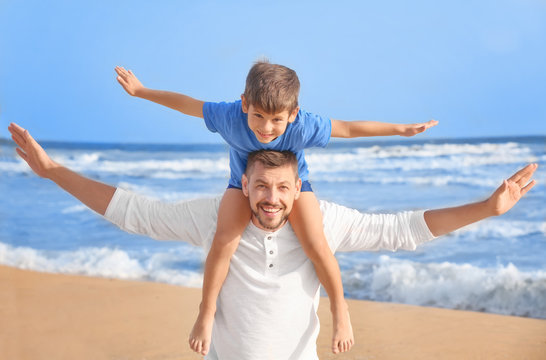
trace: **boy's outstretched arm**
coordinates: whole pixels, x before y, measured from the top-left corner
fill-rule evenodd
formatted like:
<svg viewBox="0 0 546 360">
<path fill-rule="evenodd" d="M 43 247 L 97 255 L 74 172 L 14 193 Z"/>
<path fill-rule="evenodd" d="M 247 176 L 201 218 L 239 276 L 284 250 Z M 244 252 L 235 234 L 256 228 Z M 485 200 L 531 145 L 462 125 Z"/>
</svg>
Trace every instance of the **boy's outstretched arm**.
<svg viewBox="0 0 546 360">
<path fill-rule="evenodd" d="M 502 215 L 512 208 L 535 184 L 535 180 L 529 181 L 539 165 L 536 164 L 530 164 L 517 172 L 508 179 L 487 199 L 483 201 L 456 207 L 426 211 L 424 214 L 425 221 L 431 232 L 435 236 L 443 235 L 475 222 L 479 221 L 488 217 Z"/>
<path fill-rule="evenodd" d="M 18 147 L 16 150 L 19 156 L 24 159 L 35 173 L 42 178 L 46 178 L 51 180 L 78 199 L 87 206 L 98 213 L 104 215 L 116 189 L 113 187 L 84 177 L 66 168 L 52 160 L 45 151 L 34 139 L 27 130 L 12 122 L 8 128 L 14 140 Z"/>
<path fill-rule="evenodd" d="M 416 135 L 438 124 L 438 121 L 432 120 L 423 123 L 409 124 L 396 124 L 371 121 L 352 121 L 336 120 L 332 119 L 332 124 L 331 137 L 348 138 L 362 137 L 379 136 L 387 136 L 398 135 L 407 137 Z"/>
<path fill-rule="evenodd" d="M 115 70 L 117 74 L 117 80 L 126 91 L 128 94 L 148 100 L 181 112 L 187 115 L 203 118 L 203 114 L 202 110 L 204 102 L 182 94 L 173 92 L 150 89 L 145 87 L 131 71 L 118 66 Z"/>
</svg>

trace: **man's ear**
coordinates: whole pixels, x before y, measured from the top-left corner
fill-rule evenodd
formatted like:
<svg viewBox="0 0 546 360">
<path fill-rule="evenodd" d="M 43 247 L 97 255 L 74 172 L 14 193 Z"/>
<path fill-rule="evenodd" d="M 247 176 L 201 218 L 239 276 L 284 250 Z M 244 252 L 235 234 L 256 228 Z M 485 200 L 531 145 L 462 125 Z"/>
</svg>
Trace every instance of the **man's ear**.
<svg viewBox="0 0 546 360">
<path fill-rule="evenodd" d="M 301 193 L 301 190 L 302 182 L 300 178 L 299 177 L 296 183 L 296 192 L 294 198 L 294 200 L 297 200 L 299 197 Z"/>
<path fill-rule="evenodd" d="M 289 116 L 288 122 L 290 123 L 294 122 L 298 114 L 299 110 L 299 106 L 293 110 Z"/>
<path fill-rule="evenodd" d="M 247 198 L 248 196 L 248 179 L 245 173 L 244 175 L 243 173 L 241 181 L 242 183 L 242 189 L 243 193 Z"/>
<path fill-rule="evenodd" d="M 245 97 L 243 93 L 241 96 L 241 104 L 243 113 L 248 113 L 248 105 Z"/>
</svg>

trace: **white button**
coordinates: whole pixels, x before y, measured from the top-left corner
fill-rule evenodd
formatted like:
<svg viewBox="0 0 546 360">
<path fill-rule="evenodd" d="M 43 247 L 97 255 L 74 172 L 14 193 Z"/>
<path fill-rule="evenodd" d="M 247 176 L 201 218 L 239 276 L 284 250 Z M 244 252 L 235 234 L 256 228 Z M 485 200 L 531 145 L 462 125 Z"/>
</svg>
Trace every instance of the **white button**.
<svg viewBox="0 0 546 360">
<path fill-rule="evenodd" d="M 267 240 L 271 240 L 272 238 L 272 236 L 268 236 L 267 239 Z"/>
<path fill-rule="evenodd" d="M 273 264 L 269 264 L 269 268 L 272 268 L 274 265 Z"/>
<path fill-rule="evenodd" d="M 272 250 L 268 253 L 273 254 L 274 254 L 274 251 Z"/>
</svg>

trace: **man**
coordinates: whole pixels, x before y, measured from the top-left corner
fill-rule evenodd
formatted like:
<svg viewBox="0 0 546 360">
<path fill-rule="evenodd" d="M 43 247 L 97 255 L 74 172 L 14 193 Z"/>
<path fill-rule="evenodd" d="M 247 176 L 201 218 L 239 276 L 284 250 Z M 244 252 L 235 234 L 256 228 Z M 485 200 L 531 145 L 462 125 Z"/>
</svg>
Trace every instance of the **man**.
<svg viewBox="0 0 546 360">
<path fill-rule="evenodd" d="M 214 359 L 317 359 L 316 346 L 319 324 L 316 312 L 319 298 L 319 282 L 311 262 L 306 256 L 286 219 L 300 190 L 301 182 L 297 174 L 297 162 L 293 154 L 285 152 L 260 151 L 249 156 L 247 169 L 242 179 L 243 191 L 248 198 L 252 212 L 252 218 L 231 261 L 229 273 L 219 297 L 210 349 L 207 358 Z M 171 204 L 152 200 L 85 178 L 52 161 L 28 132 L 17 125 L 11 123 L 9 130 L 18 146 L 17 152 L 39 176 L 50 179 L 91 208 L 126 231 L 147 235 L 156 239 L 182 240 L 209 249 L 216 227 L 216 218 L 220 199 L 202 199 Z M 487 217 L 503 214 L 516 204 L 522 196 L 534 186 L 535 181 L 529 181 L 538 165 L 530 164 L 507 180 L 485 201 L 439 210 L 408 212 L 390 215 L 371 215 L 326 202 L 321 202 L 325 233 L 332 251 L 367 251 L 381 249 L 414 249 L 421 243 Z"/>
</svg>

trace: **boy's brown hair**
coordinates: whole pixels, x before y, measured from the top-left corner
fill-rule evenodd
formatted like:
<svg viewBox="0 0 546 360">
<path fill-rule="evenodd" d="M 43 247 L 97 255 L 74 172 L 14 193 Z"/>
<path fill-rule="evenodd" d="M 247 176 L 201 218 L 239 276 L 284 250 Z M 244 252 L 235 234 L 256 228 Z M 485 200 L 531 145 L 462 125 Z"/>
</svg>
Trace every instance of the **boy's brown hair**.
<svg viewBox="0 0 546 360">
<path fill-rule="evenodd" d="M 249 153 L 247 160 L 247 164 L 245 172 L 245 176 L 249 177 L 252 169 L 256 163 L 261 163 L 264 167 L 269 169 L 274 168 L 282 167 L 288 165 L 292 167 L 295 173 L 296 181 L 298 178 L 298 161 L 296 155 L 292 152 L 287 150 L 283 151 L 261 149 L 253 152 Z"/>
<path fill-rule="evenodd" d="M 295 71 L 283 65 L 273 64 L 266 60 L 260 60 L 253 65 L 247 76 L 244 94 L 248 105 L 258 106 L 264 111 L 270 114 L 277 113 L 287 110 L 290 113 L 298 107 L 298 100 L 300 85 L 298 77 Z"/>
</svg>

